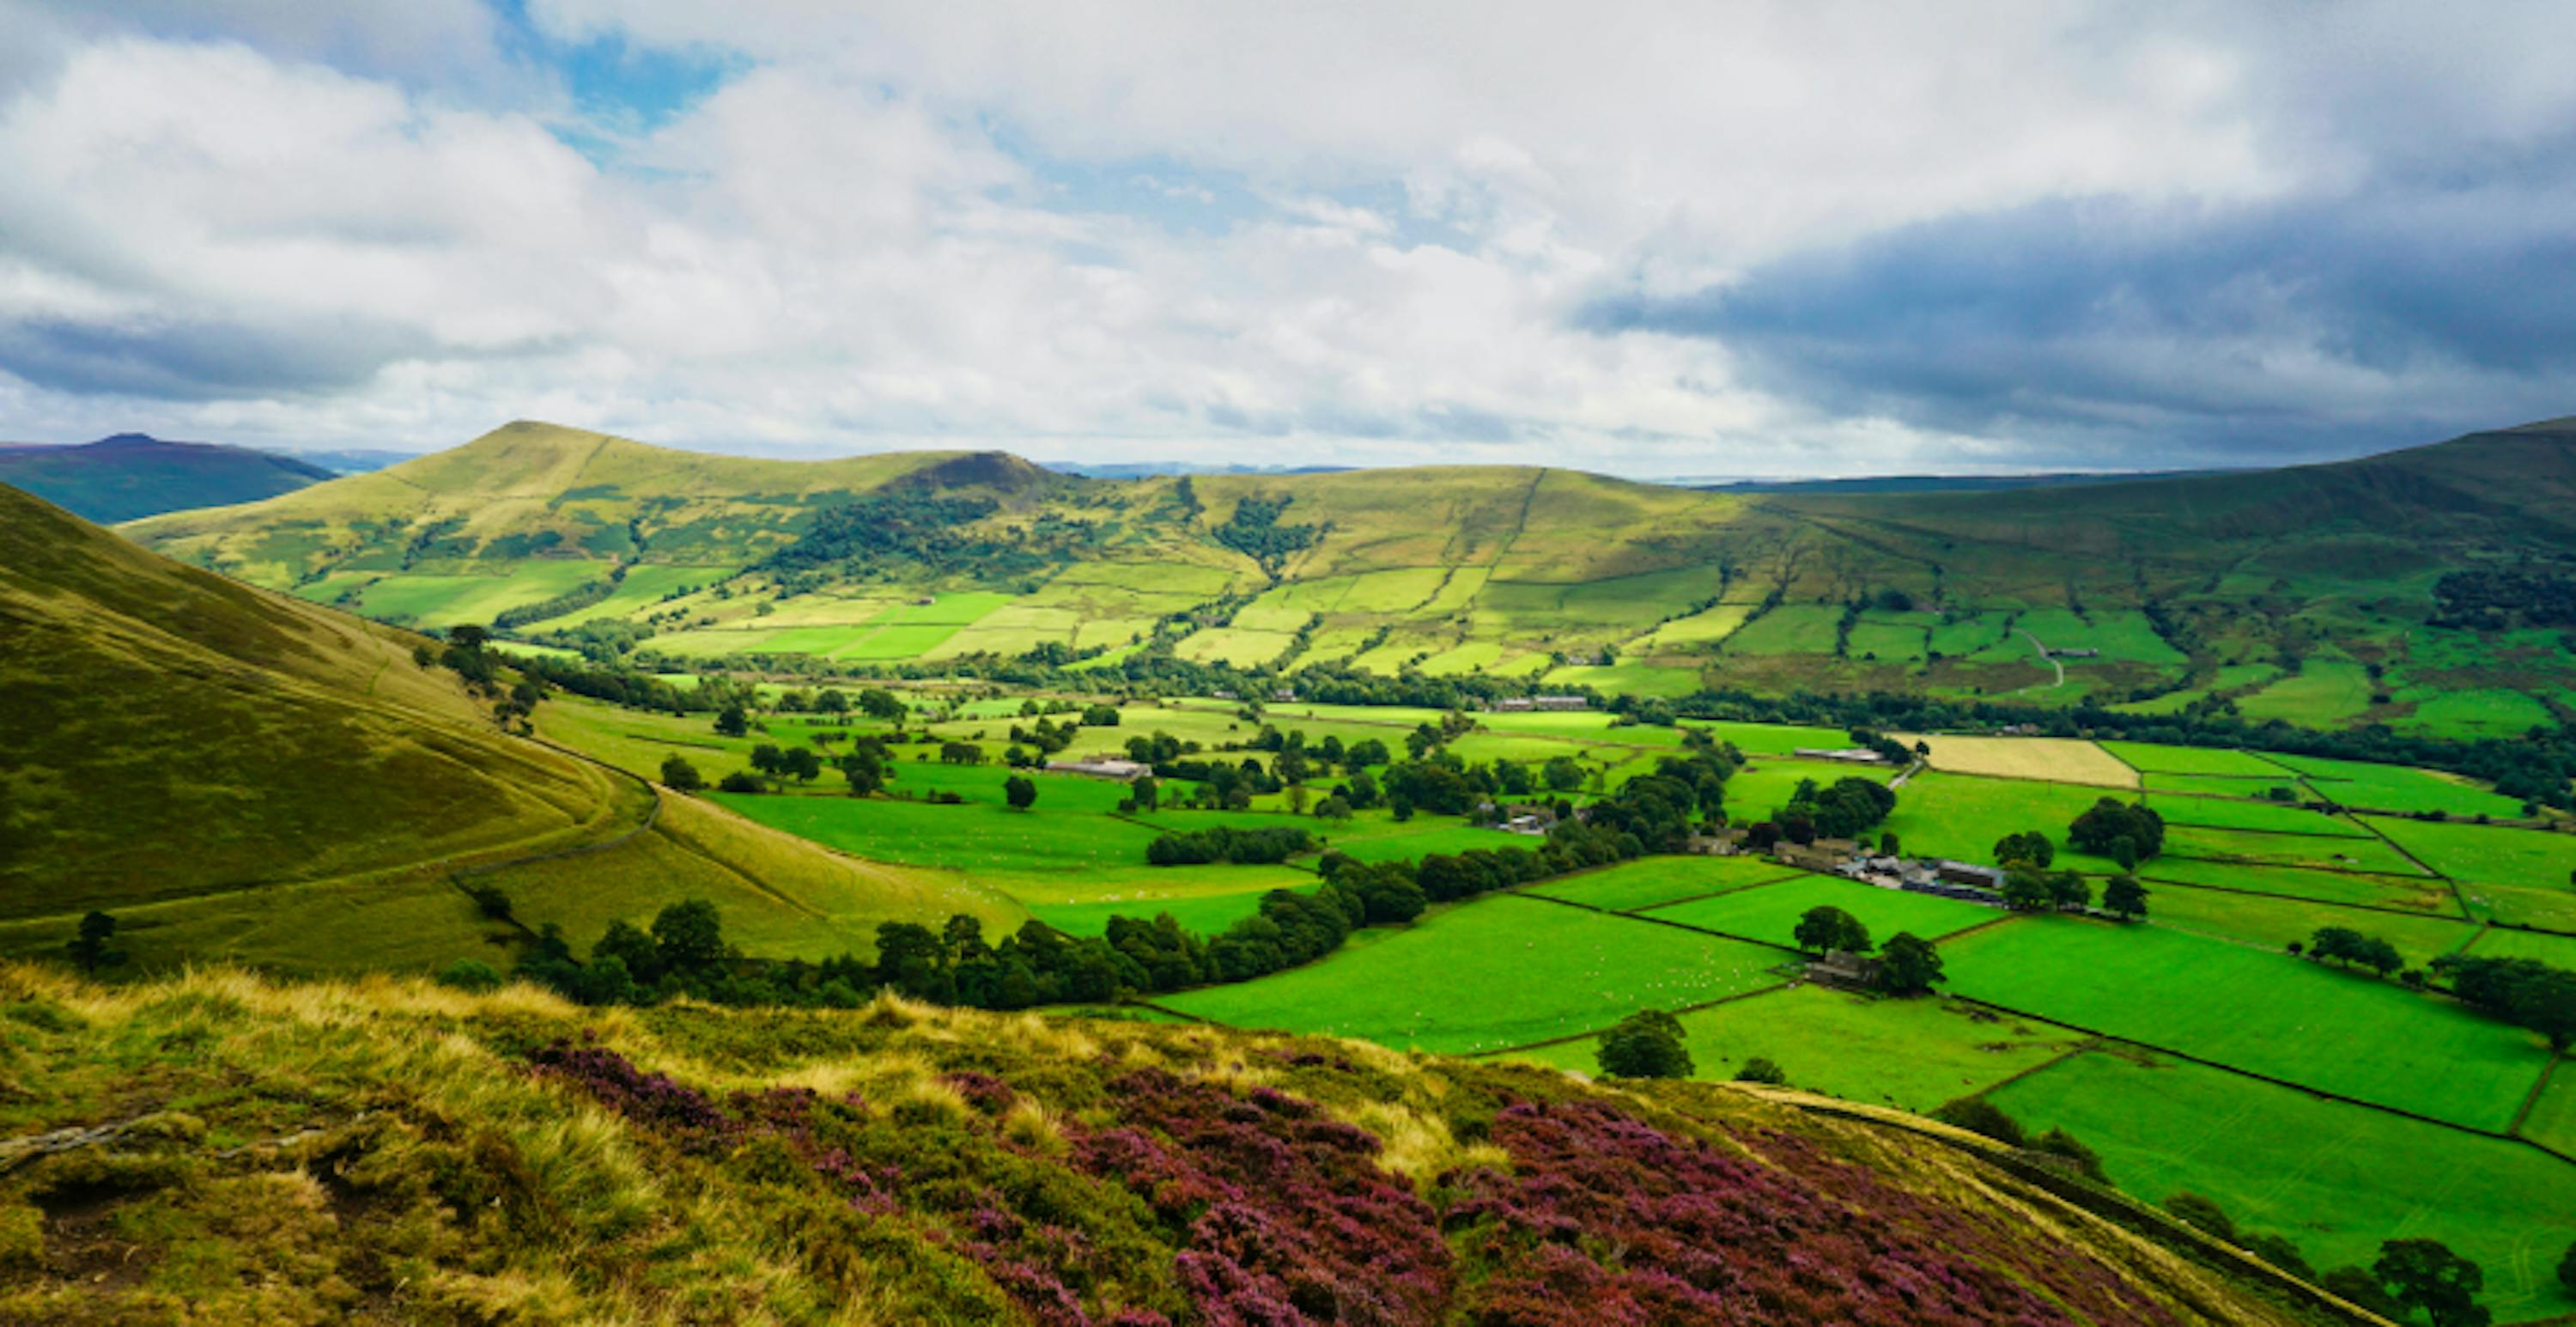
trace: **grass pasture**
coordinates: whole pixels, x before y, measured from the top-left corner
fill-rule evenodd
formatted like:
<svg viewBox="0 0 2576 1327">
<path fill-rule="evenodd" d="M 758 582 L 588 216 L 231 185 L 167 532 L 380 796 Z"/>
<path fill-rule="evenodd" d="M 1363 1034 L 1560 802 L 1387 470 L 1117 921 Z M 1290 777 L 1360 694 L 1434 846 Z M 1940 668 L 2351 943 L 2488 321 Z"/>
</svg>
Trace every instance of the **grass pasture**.
<svg viewBox="0 0 2576 1327">
<path fill-rule="evenodd" d="M 1838 749 L 1851 745 L 1847 730 L 1815 726 L 1753 723 L 1727 720 L 1682 720 L 1683 726 L 1707 731 L 1718 742 L 1731 744 L 1748 756 L 1771 755 L 1786 756 L 1798 748 Z"/>
<path fill-rule="evenodd" d="M 1850 1100 L 1922 1112 L 2038 1067 L 2081 1046 L 2088 1039 L 2045 1023 L 1996 1016 L 1966 1003 L 1941 999 L 1887 1000 L 1802 984 L 1680 1015 L 1697 1079 L 1729 1080 L 1747 1059 L 1760 1055 L 1783 1067 L 1792 1085 Z M 1597 1074 L 1598 1039 L 1588 1038 L 1516 1053 L 1514 1057 L 1588 1075 Z"/>
<path fill-rule="evenodd" d="M 2353 661 L 2307 658 L 2300 673 L 2283 678 L 2237 701 L 2241 713 L 2251 721 L 2277 719 L 2309 727 L 2332 728 L 2362 714 L 2369 707 L 2373 684 L 2363 666 Z"/>
<path fill-rule="evenodd" d="M 1636 911 L 1694 898 L 1770 885 L 1800 878 L 1799 872 L 1758 858 L 1736 857 L 1652 857 L 1526 886 L 1525 892 L 1616 912 Z"/>
<path fill-rule="evenodd" d="M 2263 799 L 2274 788 L 2286 789 L 2300 802 L 2317 800 L 2317 794 L 2302 783 L 2298 775 L 2283 770 L 2274 778 L 2252 778 L 2236 776 L 2148 773 L 2141 776 L 2144 787 L 2151 792 L 2243 799 Z"/>
<path fill-rule="evenodd" d="M 2380 839 L 2173 826 L 2166 833 L 2164 852 L 2170 856 L 2211 861 L 2293 866 L 2324 870 L 2355 871 L 2394 876 L 2427 874 L 2413 860 Z"/>
<path fill-rule="evenodd" d="M 2151 793 L 2146 800 L 2172 830 L 2187 827 L 2286 834 L 2350 837 L 2369 837 L 2371 831 L 2343 816 L 2312 811 L 2298 805 L 2261 800 Z"/>
<path fill-rule="evenodd" d="M 2168 1059 L 2099 1052 L 2075 1057 L 2004 1087 L 1992 1099 L 2029 1129 L 2063 1128 L 2100 1152 L 2107 1171 L 2123 1190 L 2153 1202 L 2185 1190 L 2216 1199 L 2242 1229 L 2286 1234 L 2318 1269 L 2369 1263 L 2388 1238 L 2434 1237 L 2483 1265 L 2487 1303 L 2504 1322 L 2576 1312 L 2576 1300 L 2557 1285 L 2554 1268 L 2576 1226 L 2576 1169 L 2511 1141 L 2481 1138 Z"/>
<path fill-rule="evenodd" d="M 2413 915 L 2384 911 L 2363 911 L 2346 904 L 2298 898 L 2253 895 L 2149 881 L 2149 916 L 2156 924 L 2275 949 L 2293 942 L 2305 942 L 2321 927 L 2344 926 L 2389 940 L 2413 967 L 2466 944 L 2478 928 L 2455 915 Z"/>
<path fill-rule="evenodd" d="M 1961 938 L 1942 947 L 1951 991 L 2327 1092 L 2477 1128 L 2501 1130 L 2511 1121 L 2548 1059 L 2537 1036 L 2396 984 L 2334 970 L 2303 960 L 2157 927 L 2120 926 L 2054 918 L 2028 918 Z M 2176 973 L 2191 974 L 2187 987 L 2172 984 Z"/>
<path fill-rule="evenodd" d="M 1899 834 L 1904 850 L 1912 855 L 1950 857 L 1979 862 L 1991 861 L 1994 844 L 2012 832 L 2043 831 L 2058 845 L 2060 862 L 2069 861 L 2064 836 L 2073 820 L 2112 790 L 1936 772 L 1917 776 L 1897 791 L 1898 805 L 1883 827 Z"/>
<path fill-rule="evenodd" d="M 2342 904 L 2460 917 L 2459 903 L 2448 882 L 2420 875 L 2390 876 L 2314 870 L 2297 867 L 2195 860 L 2165 855 L 2141 864 L 2137 875 L 2151 884 L 2169 882 Z"/>
<path fill-rule="evenodd" d="M 1984 776 L 2130 789 L 2140 786 L 2137 772 L 2093 742 L 2075 739 L 2008 737 L 1935 736 L 1896 734 L 1895 739 L 1910 746 L 1919 742 L 1930 747 L 1929 765 L 1938 770 Z"/>
<path fill-rule="evenodd" d="M 2364 817 L 2365 823 L 2437 871 L 2458 881 L 2567 892 L 2576 882 L 2576 834 L 2448 822 L 2433 822 L 2387 817 Z"/>
<path fill-rule="evenodd" d="M 1644 1007 L 1675 1008 L 1704 1003 L 1777 983 L 1773 951 L 1649 923 L 1507 896 L 1485 898 L 1437 912 L 1405 928 L 1365 930 L 1323 961 L 1246 983 L 1188 991 L 1160 1002 L 1182 1012 L 1230 1025 L 1364 1038 L 1387 1046 L 1453 1053 L 1494 1051 L 1599 1030 Z"/>
<path fill-rule="evenodd" d="M 1880 888 L 1827 876 L 1804 874 L 1787 881 L 1654 908 L 1642 913 L 1654 918 L 1785 946 L 1794 946 L 1794 929 L 1805 912 L 1820 906 L 1837 906 L 1856 917 L 1878 943 L 1902 931 L 1932 939 L 2006 917 L 1999 909 L 1934 896 Z"/>
<path fill-rule="evenodd" d="M 2291 773 L 2259 753 L 2230 749 L 2191 747 L 2105 740 L 2100 747 L 2142 773 L 2289 779 Z"/>
<path fill-rule="evenodd" d="M 2283 754 L 2273 758 L 2302 773 L 2318 794 L 2341 804 L 2368 810 L 2406 814 L 2437 811 L 2459 818 L 2484 814 L 2499 817 L 2518 817 L 2522 804 L 2459 776 L 2408 767 Z"/>
<path fill-rule="evenodd" d="M 1669 698 L 1686 696 L 1699 689 L 1700 675 L 1698 669 L 1637 662 L 1620 662 L 1611 664 L 1558 667 L 1546 674 L 1545 681 L 1552 684 L 1589 687 L 1608 694 Z"/>
<path fill-rule="evenodd" d="M 899 800 L 719 793 L 713 799 L 749 819 L 869 860 L 977 872 L 1142 870 L 1146 851 L 1158 831 L 1105 816 L 1053 815 L 980 803 L 950 806 Z"/>
</svg>

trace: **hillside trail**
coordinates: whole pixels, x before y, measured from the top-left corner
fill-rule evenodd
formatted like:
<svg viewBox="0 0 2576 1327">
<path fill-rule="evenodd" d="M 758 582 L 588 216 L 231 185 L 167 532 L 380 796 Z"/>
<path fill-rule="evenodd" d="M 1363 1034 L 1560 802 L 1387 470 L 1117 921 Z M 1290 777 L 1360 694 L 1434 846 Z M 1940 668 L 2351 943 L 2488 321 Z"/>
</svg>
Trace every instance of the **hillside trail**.
<svg viewBox="0 0 2576 1327">
<path fill-rule="evenodd" d="M 2017 628 L 2018 633 L 2030 641 L 2042 661 L 2047 663 L 2055 670 L 2056 680 L 2045 687 L 2035 686 L 2021 688 L 2003 694 L 2018 694 L 2025 691 L 2063 688 L 2067 679 L 2062 661 L 2056 658 L 2042 641 L 2026 628 Z"/>
</svg>

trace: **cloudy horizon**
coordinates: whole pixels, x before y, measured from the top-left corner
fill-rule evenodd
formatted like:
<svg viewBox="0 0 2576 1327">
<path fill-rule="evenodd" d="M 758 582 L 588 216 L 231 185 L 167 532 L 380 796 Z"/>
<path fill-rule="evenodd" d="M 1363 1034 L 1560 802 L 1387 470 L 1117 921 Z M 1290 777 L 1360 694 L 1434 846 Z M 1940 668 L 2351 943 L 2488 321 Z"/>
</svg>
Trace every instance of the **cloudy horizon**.
<svg viewBox="0 0 2576 1327">
<path fill-rule="evenodd" d="M 2576 88 L 2551 59 L 2576 22 L 2552 5 L 2489 6 L 2469 25 L 2417 6 L 1728 5 L 844 6 L 817 0 L 416 0 L 402 5 L 0 1 L 0 439 L 69 442 L 125 431 L 281 448 L 437 450 L 524 417 L 705 450 L 806 457 L 921 447 L 1002 448 L 1044 461 L 1285 465 L 1536 462 L 1647 477 L 2205 468 L 2334 459 L 2576 412 Z"/>
</svg>

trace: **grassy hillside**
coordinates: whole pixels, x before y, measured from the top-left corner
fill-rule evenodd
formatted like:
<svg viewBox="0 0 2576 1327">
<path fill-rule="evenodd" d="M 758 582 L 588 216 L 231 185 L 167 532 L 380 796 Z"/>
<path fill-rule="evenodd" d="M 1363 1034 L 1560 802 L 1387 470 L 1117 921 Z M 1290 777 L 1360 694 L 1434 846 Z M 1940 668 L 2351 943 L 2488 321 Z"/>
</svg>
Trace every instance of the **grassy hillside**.
<svg viewBox="0 0 2576 1327">
<path fill-rule="evenodd" d="M 2366 1320 L 2117 1197 L 2054 1179 L 2020 1155 L 1913 1118 L 1710 1084 L 1600 1090 L 1548 1070 L 1399 1055 L 1362 1045 L 1150 1025 L 945 1013 L 883 1000 L 862 1015 L 575 1009 L 521 988 L 476 997 L 414 983 L 277 986 L 223 970 L 110 991 L 11 966 L 0 970 L 0 1129 L 12 1137 L 0 1186 L 0 1316 L 15 1321 L 625 1321 L 1166 1323 L 1722 1321 L 2287 1323 Z"/>
<path fill-rule="evenodd" d="M 30 492 L 90 520 L 109 524 L 184 509 L 252 502 L 290 492 L 333 477 L 332 472 L 302 460 L 249 449 L 201 443 L 167 442 L 134 433 L 69 447 L 0 447 L 0 482 Z"/>
<path fill-rule="evenodd" d="M 172 563 L 24 494 L 0 487 L 0 686 L 10 698 L 0 746 L 0 949 L 57 948 L 80 912 L 106 907 L 125 919 L 137 958 L 155 964 L 224 954 L 294 968 L 427 964 L 489 953 L 495 928 L 478 917 L 456 882 L 482 876 L 515 890 L 523 922 L 559 921 L 577 937 L 685 896 L 715 899 L 752 951 L 813 956 L 867 948 L 876 922 L 891 916 L 942 918 L 960 909 L 1008 923 L 1018 908 L 959 883 L 865 866 L 661 793 L 631 776 L 499 731 L 454 674 L 414 662 L 415 636 Z"/>
<path fill-rule="evenodd" d="M 2576 671 L 2563 623 L 2503 615 L 2470 623 L 2440 617 L 2433 590 L 2447 571 L 2531 568 L 2561 579 L 2576 508 L 2576 426 L 2558 421 L 2328 466 L 1999 491 L 1735 494 L 1637 484 L 1560 469 L 1472 467 L 1089 481 L 1053 476 L 999 455 L 910 454 L 802 464 L 699 456 L 536 424 L 514 424 L 455 451 L 245 507 L 156 518 L 129 532 L 170 555 L 390 621 L 427 625 L 503 620 L 523 633 L 615 626 L 663 661 L 695 667 L 801 655 L 844 667 L 1142 650 L 1245 669 L 1340 664 L 1372 673 L 1489 674 L 1648 696 L 1702 690 L 1892 692 L 2168 713 L 2191 707 L 2328 728 L 2374 723 L 2450 737 L 2509 736 L 2568 717 Z"/>
</svg>

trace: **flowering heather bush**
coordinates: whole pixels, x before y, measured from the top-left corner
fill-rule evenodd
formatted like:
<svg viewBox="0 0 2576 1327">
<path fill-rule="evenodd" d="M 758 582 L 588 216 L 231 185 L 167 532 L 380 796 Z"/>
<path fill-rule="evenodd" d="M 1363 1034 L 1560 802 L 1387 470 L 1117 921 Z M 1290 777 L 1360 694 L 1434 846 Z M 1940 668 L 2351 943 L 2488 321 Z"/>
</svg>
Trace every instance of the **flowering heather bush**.
<svg viewBox="0 0 2576 1327">
<path fill-rule="evenodd" d="M 558 1041 L 533 1053 L 532 1062 L 541 1074 L 563 1078 L 584 1089 L 610 1109 L 631 1121 L 675 1136 L 691 1152 L 712 1152 L 729 1144 L 735 1131 L 733 1123 L 708 1098 L 660 1073 L 644 1074 L 613 1050 Z"/>
<path fill-rule="evenodd" d="M 1214 1327 L 1285 1327 L 1306 1323 L 1427 1324 L 1440 1318 L 1451 1284 L 1450 1257 L 1430 1207 L 1374 1165 L 1380 1144 L 1365 1131 L 1322 1117 L 1313 1103 L 1261 1087 L 1243 1100 L 1217 1086 L 1147 1069 L 1111 1084 L 1124 1124 L 1076 1140 L 1073 1163 L 1087 1173 L 1114 1178 L 1145 1198 L 1178 1239 L 1177 1273 L 1200 1319 Z"/>
<path fill-rule="evenodd" d="M 1499 1113 L 1491 1136 L 1513 1156 L 1514 1175 L 1483 1169 L 1443 1176 L 1442 1184 L 1465 1195 L 1447 1213 L 1448 1224 L 1496 1265 L 1466 1306 L 1473 1322 L 1531 1327 L 1711 1323 L 1838 1322 L 1873 1324 L 2042 1323 L 2072 1320 L 2065 1310 L 1995 1268 L 1995 1264 L 2037 1265 L 2031 1272 L 2067 1305 L 2095 1321 L 2165 1321 L 2159 1307 L 2123 1294 L 2116 1277 L 2080 1254 L 2051 1252 L 2037 1258 L 2002 1233 L 1891 1187 L 1862 1169 L 1830 1160 L 1797 1139 L 1766 1133 L 1761 1161 L 1670 1135 L 1598 1102 L 1545 1105 L 1515 1104 Z"/>
<path fill-rule="evenodd" d="M 998 1073 L 958 1068 L 940 1079 L 972 1108 L 966 1116 L 906 1114 L 796 1088 L 734 1093 L 719 1102 L 602 1048 L 556 1043 L 533 1056 L 538 1073 L 575 1084 L 624 1117 L 743 1179 L 822 1197 L 797 1244 L 820 1275 L 836 1279 L 893 1257 L 928 1317 L 1010 1317 L 1052 1327 L 1305 1327 L 1314 1323 L 1393 1327 L 1461 1321 L 1496 1327 L 1611 1327 L 1714 1323 L 1938 1324 L 2169 1321 L 2164 1309 L 2084 1251 L 2041 1246 L 1990 1210 L 1971 1211 L 1900 1186 L 1793 1133 L 1716 1124 L 1746 1151 L 1653 1126 L 1621 1107 L 1578 1097 L 1542 1104 L 1468 1088 L 1447 1101 L 1511 1157 L 1511 1168 L 1451 1171 L 1435 1184 L 1440 1211 L 1380 1167 L 1380 1141 L 1297 1094 L 1259 1085 L 1245 1093 L 1157 1068 L 1121 1072 L 1111 1059 L 1022 1079 L 1078 1091 L 1091 1105 L 1064 1117 L 1065 1151 L 1041 1153 L 1009 1140 L 1001 1122 L 1022 1095 Z M 1349 1063 L 1303 1053 L 1274 1056 L 1319 1096 L 1379 1087 Z"/>
</svg>

